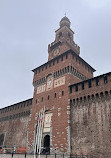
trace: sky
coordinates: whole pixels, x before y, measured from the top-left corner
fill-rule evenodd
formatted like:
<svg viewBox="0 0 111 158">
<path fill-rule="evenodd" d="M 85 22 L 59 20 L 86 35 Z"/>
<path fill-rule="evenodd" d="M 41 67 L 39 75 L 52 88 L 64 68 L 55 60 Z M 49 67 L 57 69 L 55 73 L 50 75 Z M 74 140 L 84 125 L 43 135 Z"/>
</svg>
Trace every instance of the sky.
<svg viewBox="0 0 111 158">
<path fill-rule="evenodd" d="M 0 108 L 2 108 L 33 97 L 33 87 L 32 83 L 33 79 L 33 73 L 31 70 L 47 62 L 48 56 L 48 44 L 54 41 L 55 36 L 55 32 L 59 27 L 59 23 L 61 19 L 65 14 L 70 19 L 71 23 L 71 28 L 75 33 L 74 40 L 80 47 L 80 56 L 93 67 L 96 69 L 94 76 L 97 76 L 111 71 L 111 7 L 111 0 L 55 0 L 57 1 L 51 0 L 0 0 Z"/>
</svg>

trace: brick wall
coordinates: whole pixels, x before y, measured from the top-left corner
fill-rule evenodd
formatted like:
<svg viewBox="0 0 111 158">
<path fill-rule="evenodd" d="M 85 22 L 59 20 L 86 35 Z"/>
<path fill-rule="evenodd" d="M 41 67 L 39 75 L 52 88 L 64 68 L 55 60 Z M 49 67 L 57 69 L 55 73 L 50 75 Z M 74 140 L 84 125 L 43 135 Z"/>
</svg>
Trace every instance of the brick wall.
<svg viewBox="0 0 111 158">
<path fill-rule="evenodd" d="M 95 96 L 93 99 L 78 101 L 74 103 L 71 104 L 71 140 L 72 150 L 72 154 L 85 155 L 91 155 L 96 157 L 94 158 L 110 158 L 111 156 L 111 96 L 107 94 L 105 96 L 101 95 L 100 97 Z"/>
<path fill-rule="evenodd" d="M 82 61 L 84 64 L 84 74 L 85 72 L 87 78 L 91 78 L 93 75 L 92 70 L 93 72 L 93 68 L 90 66 L 77 55 L 75 56 L 78 56 L 78 59 L 73 58 L 74 52 L 70 50 L 53 59 L 37 68 L 33 70 L 34 72 L 34 76 L 33 80 L 34 90 L 33 102 L 31 114 L 31 118 L 29 123 L 28 134 L 28 142 L 29 150 L 33 150 L 34 146 L 35 129 L 37 122 L 38 114 L 41 109 L 45 106 L 46 110 L 50 110 L 53 113 L 51 123 L 51 134 L 50 132 L 51 139 L 51 143 L 53 151 L 56 149 L 56 151 L 61 152 L 69 152 L 70 154 L 70 115 L 69 90 L 69 85 L 85 80 L 85 76 L 82 76 L 81 72 L 82 66 Z M 60 78 L 65 77 L 65 84 L 54 87 L 54 82 L 57 80 L 62 79 Z M 49 76 L 52 78 L 53 82 L 51 89 L 47 90 L 47 83 Z M 79 65 L 77 67 L 76 65 L 79 61 Z M 70 66 L 72 66 L 76 67 L 74 69 Z M 76 72 L 75 69 L 76 69 L 78 70 Z M 89 67 L 90 71 L 88 71 Z M 56 93 L 56 98 L 55 96 Z"/>
<path fill-rule="evenodd" d="M 4 134 L 4 140 L 2 145 L 10 148 L 14 146 L 18 147 L 21 146 L 27 147 L 27 143 L 28 135 L 27 131 L 28 127 L 28 124 L 30 116 L 30 112 L 32 104 L 32 98 L 27 100 L 26 100 L 10 106 L 0 109 L 0 134 Z"/>
<path fill-rule="evenodd" d="M 9 147 L 10 148 L 15 146 L 17 147 L 22 146 L 27 147 L 27 130 L 28 126 L 29 116 L 27 117 L 23 117 L 13 120 L 8 121 L 0 122 L 0 133 L 2 133 L 5 135 L 4 139 L 3 146 Z"/>
<path fill-rule="evenodd" d="M 95 158 L 110 158 L 111 156 L 111 139 L 110 141 L 111 135 L 111 129 L 110 131 L 111 125 L 111 73 L 108 73 L 103 75 L 75 84 L 70 86 L 70 91 L 71 117 L 71 138 L 72 154 L 76 154 L 91 155 L 95 156 Z"/>
</svg>

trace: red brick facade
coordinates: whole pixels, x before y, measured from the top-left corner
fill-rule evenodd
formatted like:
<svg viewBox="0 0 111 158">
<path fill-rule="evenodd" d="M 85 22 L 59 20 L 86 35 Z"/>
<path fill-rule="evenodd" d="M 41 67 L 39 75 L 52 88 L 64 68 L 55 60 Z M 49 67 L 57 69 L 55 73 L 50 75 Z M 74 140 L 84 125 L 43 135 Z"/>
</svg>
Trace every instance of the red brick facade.
<svg viewBox="0 0 111 158">
<path fill-rule="evenodd" d="M 80 57 L 79 56 L 80 50 L 79 46 L 77 46 L 73 40 L 73 36 L 74 32 L 70 29 L 70 22 L 67 17 L 64 17 L 60 22 L 60 27 L 56 32 L 55 40 L 52 44 L 48 46 L 48 51 L 49 55 L 48 62 L 33 70 L 34 74 L 33 84 L 34 86 L 34 93 L 31 119 L 29 125 L 29 148 L 33 148 L 34 141 L 34 137 L 35 125 L 37 122 L 35 118 L 38 113 L 41 109 L 41 108 L 45 106 L 46 110 L 52 111 L 51 126 L 50 128 L 51 132 L 47 134 L 49 134 L 51 138 L 51 145 L 52 151 L 57 150 L 55 151 L 70 153 L 71 146 L 70 145 L 70 138 L 69 140 L 70 134 L 70 104 L 69 100 L 70 98 L 69 89 L 69 85 L 88 79 L 93 77 L 93 71 L 96 71 Z M 52 77 L 52 84 L 51 88 L 47 89 L 48 83 L 48 78 Z M 64 79 L 64 84 L 60 83 L 62 78 Z M 57 81 L 58 86 L 54 85 Z"/>
<path fill-rule="evenodd" d="M 70 154 L 85 154 L 94 155 L 98 158 L 102 155 L 102 149 L 105 145 L 107 148 L 107 157 L 110 158 L 108 151 L 110 143 L 106 141 L 104 144 L 103 137 L 108 140 L 110 136 L 109 129 L 102 122 L 104 119 L 104 123 L 108 120 L 110 124 L 110 118 L 107 118 L 107 112 L 110 108 L 111 102 L 110 93 L 111 95 L 111 75 L 110 73 L 93 78 L 93 73 L 95 70 L 86 62 L 80 57 L 80 48 L 74 41 L 74 32 L 70 28 L 70 22 L 68 18 L 64 17 L 60 22 L 60 27 L 55 33 L 55 41 L 48 46 L 48 62 L 38 67 L 33 70 L 34 74 L 33 83 L 34 91 L 31 108 L 30 109 L 30 116 L 28 116 L 28 123 L 24 124 L 22 127 L 26 125 L 27 129 L 26 135 L 27 139 L 26 145 L 29 151 L 35 150 L 36 139 L 37 134 L 37 130 L 39 126 L 38 122 L 40 111 L 45 108 L 44 124 L 42 132 L 41 146 L 45 146 L 45 140 L 45 136 L 49 136 L 50 152 L 56 152 L 60 153 L 62 152 Z M 0 125 L 5 126 L 5 122 L 10 122 L 10 120 L 3 120 L 3 116 L 0 116 L 1 120 Z M 4 127 L 4 131 L 1 128 L 0 133 L 4 133 L 7 129 Z M 97 137 L 100 138 L 97 144 L 96 139 Z M 99 132 L 101 130 L 98 134 L 98 124 L 100 125 Z M 49 121 L 47 124 L 46 118 L 48 117 Z M 90 134 L 94 131 L 93 136 Z M 108 103 L 108 108 L 105 107 Z M 105 129 L 102 131 L 102 127 Z M 96 145 L 101 146 L 97 147 Z M 3 111 L 3 109 L 0 110 Z M 96 118 L 99 117 L 99 119 Z M 26 139 L 23 140 L 26 141 Z"/>
</svg>

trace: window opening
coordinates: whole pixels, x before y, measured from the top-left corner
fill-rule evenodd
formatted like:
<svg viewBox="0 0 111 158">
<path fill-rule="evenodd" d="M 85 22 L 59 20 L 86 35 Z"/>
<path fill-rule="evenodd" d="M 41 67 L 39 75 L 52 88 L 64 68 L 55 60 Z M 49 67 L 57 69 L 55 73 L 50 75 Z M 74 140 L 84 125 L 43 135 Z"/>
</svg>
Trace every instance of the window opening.
<svg viewBox="0 0 111 158">
<path fill-rule="evenodd" d="M 62 96 L 64 96 L 64 91 L 62 91 Z"/>
<path fill-rule="evenodd" d="M 70 87 L 70 93 L 72 93 L 72 87 Z"/>
<path fill-rule="evenodd" d="M 96 86 L 100 85 L 99 84 L 99 79 L 97 77 L 96 82 Z"/>
<path fill-rule="evenodd" d="M 77 93 L 78 89 L 78 85 L 75 86 L 75 90 Z"/>
<path fill-rule="evenodd" d="M 43 103 L 43 96 L 41 100 Z"/>
<path fill-rule="evenodd" d="M 84 90 L 84 83 L 82 83 L 82 90 Z"/>
<path fill-rule="evenodd" d="M 89 88 L 93 87 L 92 86 L 91 81 L 88 82 Z"/>
<path fill-rule="evenodd" d="M 107 76 L 105 74 L 104 79 L 104 84 L 108 83 Z"/>
</svg>

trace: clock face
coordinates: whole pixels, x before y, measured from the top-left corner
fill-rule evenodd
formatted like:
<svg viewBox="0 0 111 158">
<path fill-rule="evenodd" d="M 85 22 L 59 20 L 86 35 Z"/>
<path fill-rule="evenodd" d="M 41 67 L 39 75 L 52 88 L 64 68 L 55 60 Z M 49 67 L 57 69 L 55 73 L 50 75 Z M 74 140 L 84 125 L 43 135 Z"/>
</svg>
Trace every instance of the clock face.
<svg viewBox="0 0 111 158">
<path fill-rule="evenodd" d="M 59 55 L 60 53 L 60 48 L 59 47 L 53 50 L 53 57 L 55 57 Z"/>
</svg>

